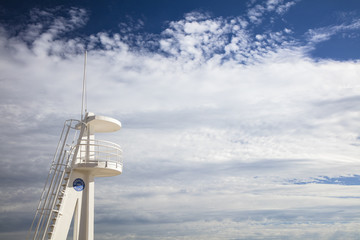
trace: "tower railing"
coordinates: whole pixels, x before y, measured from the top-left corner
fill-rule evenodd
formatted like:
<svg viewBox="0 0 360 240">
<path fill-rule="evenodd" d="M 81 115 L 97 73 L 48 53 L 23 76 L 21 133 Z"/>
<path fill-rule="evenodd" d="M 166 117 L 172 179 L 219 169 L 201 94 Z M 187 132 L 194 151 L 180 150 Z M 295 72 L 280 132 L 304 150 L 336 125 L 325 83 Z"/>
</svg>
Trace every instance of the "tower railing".
<svg viewBox="0 0 360 240">
<path fill-rule="evenodd" d="M 75 164 L 88 163 L 95 163 L 102 162 L 106 164 L 114 164 L 117 166 L 122 166 L 123 162 L 122 157 L 122 152 L 121 147 L 117 144 L 108 141 L 93 139 L 87 139 L 86 138 L 82 139 L 79 145 L 79 150 L 76 157 Z"/>
</svg>

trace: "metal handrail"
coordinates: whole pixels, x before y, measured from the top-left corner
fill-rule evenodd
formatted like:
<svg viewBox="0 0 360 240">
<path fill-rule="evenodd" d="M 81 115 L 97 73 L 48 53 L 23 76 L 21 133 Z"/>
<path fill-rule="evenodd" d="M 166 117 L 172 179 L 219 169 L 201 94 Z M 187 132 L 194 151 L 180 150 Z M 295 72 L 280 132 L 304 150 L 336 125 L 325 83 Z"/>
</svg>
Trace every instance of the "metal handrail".
<svg viewBox="0 0 360 240">
<path fill-rule="evenodd" d="M 82 139 L 79 145 L 79 150 L 76 159 L 75 164 L 80 163 L 84 163 L 105 162 L 113 162 L 122 165 L 122 151 L 119 145 L 112 142 L 108 141 L 93 139 Z"/>
</svg>

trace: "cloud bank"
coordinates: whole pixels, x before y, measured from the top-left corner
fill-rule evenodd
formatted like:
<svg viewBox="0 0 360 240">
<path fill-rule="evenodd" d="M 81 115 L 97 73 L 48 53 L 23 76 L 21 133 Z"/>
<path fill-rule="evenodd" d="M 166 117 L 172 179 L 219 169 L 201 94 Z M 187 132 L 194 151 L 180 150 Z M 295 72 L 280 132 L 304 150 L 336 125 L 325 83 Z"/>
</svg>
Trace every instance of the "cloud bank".
<svg viewBox="0 0 360 240">
<path fill-rule="evenodd" d="M 95 232 L 99 239 L 286 239 L 352 239 L 359 234 L 358 184 L 341 184 L 335 181 L 319 182 L 312 179 L 355 179 L 355 183 L 359 182 L 359 92 L 360 61 L 313 60 L 308 53 L 319 43 L 342 31 L 359 30 L 359 18 L 350 23 L 308 30 L 304 40 L 295 38 L 291 29 L 254 31 L 254 27 L 268 20 L 274 21 L 297 2 L 269 1 L 263 4 L 252 4 L 243 16 L 231 17 L 213 17 L 208 13 L 190 12 L 178 21 L 170 21 L 161 34 L 137 33 L 131 31 L 115 33 L 101 32 L 85 37 L 73 36 L 76 29 L 85 25 L 89 15 L 84 9 L 73 9 L 32 10 L 29 22 L 15 29 L 5 25 L 0 27 L 1 117 L 1 145 L 2 158 L 0 198 L 1 206 L 1 237 L 8 239 L 20 239 L 29 226 L 63 121 L 71 117 L 79 118 L 80 114 L 83 49 L 88 48 L 88 109 L 99 114 L 112 116 L 122 120 L 123 130 L 120 134 L 103 137 L 123 145 L 125 162 L 124 173 L 120 177 L 97 180 Z"/>
</svg>

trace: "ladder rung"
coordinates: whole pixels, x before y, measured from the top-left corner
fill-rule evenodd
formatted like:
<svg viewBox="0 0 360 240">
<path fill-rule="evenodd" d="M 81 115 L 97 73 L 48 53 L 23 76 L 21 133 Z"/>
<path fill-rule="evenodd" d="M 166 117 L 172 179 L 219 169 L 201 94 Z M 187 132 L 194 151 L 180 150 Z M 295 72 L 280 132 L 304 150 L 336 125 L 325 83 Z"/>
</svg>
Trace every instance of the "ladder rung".
<svg viewBox="0 0 360 240">
<path fill-rule="evenodd" d="M 38 208 L 37 211 L 43 210 L 46 211 L 51 210 L 48 208 Z"/>
</svg>

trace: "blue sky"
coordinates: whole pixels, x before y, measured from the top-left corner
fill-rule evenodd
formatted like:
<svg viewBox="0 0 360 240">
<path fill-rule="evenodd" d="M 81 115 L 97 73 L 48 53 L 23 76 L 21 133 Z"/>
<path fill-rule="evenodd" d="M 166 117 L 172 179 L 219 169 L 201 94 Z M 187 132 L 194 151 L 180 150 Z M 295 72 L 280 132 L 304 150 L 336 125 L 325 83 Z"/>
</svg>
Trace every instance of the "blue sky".
<svg viewBox="0 0 360 240">
<path fill-rule="evenodd" d="M 124 173 L 117 177 L 96 179 L 95 208 L 95 239 L 359 239 L 360 144 L 359 124 L 360 78 L 359 44 L 360 40 L 360 1 L 314 1 L 257 0 L 251 1 L 152 1 L 103 1 L 99 2 L 77 1 L 9 1 L 0 3 L 0 96 L 1 128 L 0 211 L 0 239 L 23 239 L 31 222 L 63 123 L 67 118 L 80 118 L 83 57 L 84 48 L 88 50 L 88 109 L 98 114 L 115 117 L 123 123 L 120 133 L 98 137 L 121 144 L 124 151 Z"/>
</svg>

